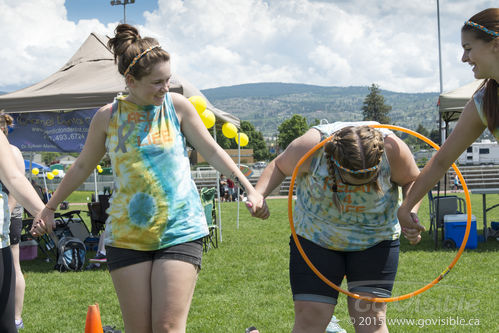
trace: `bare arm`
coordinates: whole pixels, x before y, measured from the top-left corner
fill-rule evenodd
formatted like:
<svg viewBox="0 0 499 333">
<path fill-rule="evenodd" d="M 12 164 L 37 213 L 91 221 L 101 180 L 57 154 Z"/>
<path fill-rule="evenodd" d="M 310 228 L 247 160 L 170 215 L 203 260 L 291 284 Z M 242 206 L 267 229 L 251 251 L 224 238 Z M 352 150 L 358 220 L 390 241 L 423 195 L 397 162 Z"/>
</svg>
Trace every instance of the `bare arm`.
<svg viewBox="0 0 499 333">
<path fill-rule="evenodd" d="M 24 175 L 18 168 L 13 168 L 12 165 L 15 165 L 15 158 L 12 152 L 12 150 L 3 132 L 0 131 L 0 179 L 14 196 L 20 204 L 28 210 L 32 215 L 36 215 L 43 209 L 44 205 L 36 192 Z"/>
<path fill-rule="evenodd" d="M 14 167 L 18 169 L 24 176 L 25 172 L 24 160 L 21 152 L 16 146 L 10 145 L 15 161 L 15 165 Z M 14 196 L 9 192 L 8 203 L 9 209 L 11 214 L 16 206 L 17 202 Z"/>
<path fill-rule="evenodd" d="M 408 146 L 400 139 L 392 134 L 385 137 L 385 148 L 390 165 L 391 175 L 391 180 L 395 183 L 402 187 L 402 192 L 403 198 L 406 198 L 414 182 L 420 173 L 419 169 Z M 417 244 L 421 239 L 420 233 L 426 229 L 419 223 L 417 216 L 417 212 L 421 203 L 421 200 L 416 203 L 411 212 L 411 219 L 400 222 L 404 236 L 413 244 Z"/>
<path fill-rule="evenodd" d="M 320 131 L 314 129 L 309 129 L 306 133 L 292 142 L 286 149 L 286 150 L 277 157 L 265 168 L 256 185 L 256 190 L 265 197 L 269 195 L 276 187 L 280 185 L 287 176 L 291 176 L 296 166 L 302 157 L 311 149 L 321 141 Z M 309 170 L 312 158 L 308 158 L 299 168 L 297 175 L 301 175 L 305 173 Z"/>
<path fill-rule="evenodd" d="M 37 216 L 35 220 L 41 219 L 42 221 L 53 220 L 55 208 L 86 180 L 105 153 L 105 145 L 106 133 L 111 113 L 111 105 L 106 105 L 97 112 L 92 119 L 85 144 L 82 151 L 66 174 L 47 204 L 45 209 Z M 32 234 L 36 236 L 51 231 L 45 227 L 43 231 L 31 229 Z"/>
<path fill-rule="evenodd" d="M 268 218 L 268 213 L 266 213 L 266 205 L 263 198 L 254 188 L 246 177 L 242 173 L 238 167 L 226 152 L 217 144 L 204 125 L 192 104 L 183 96 L 175 93 L 171 93 L 172 98 L 176 112 L 181 124 L 183 134 L 192 145 L 206 160 L 211 165 L 226 176 L 239 181 L 240 185 L 244 187 L 248 196 L 248 201 L 252 204 L 247 206 L 253 216 L 264 218 Z"/>
<path fill-rule="evenodd" d="M 410 211 L 433 187 L 443 176 L 463 151 L 473 143 L 486 128 L 480 119 L 473 100 L 470 100 L 466 105 L 454 129 L 441 148 L 430 160 L 423 169 L 408 193 L 398 212 L 399 220 L 401 224 L 406 223 L 410 218 Z"/>
</svg>

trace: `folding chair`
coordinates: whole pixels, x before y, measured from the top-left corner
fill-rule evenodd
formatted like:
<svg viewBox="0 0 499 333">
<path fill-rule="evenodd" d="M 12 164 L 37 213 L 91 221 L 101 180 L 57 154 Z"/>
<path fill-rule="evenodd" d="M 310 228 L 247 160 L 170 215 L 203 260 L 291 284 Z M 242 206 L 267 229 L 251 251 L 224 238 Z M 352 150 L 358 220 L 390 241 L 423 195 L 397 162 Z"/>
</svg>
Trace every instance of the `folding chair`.
<svg viewBox="0 0 499 333">
<path fill-rule="evenodd" d="M 209 230 L 209 234 L 203 238 L 203 248 L 204 252 L 208 252 L 210 247 L 217 248 L 218 246 L 218 227 L 216 224 L 216 209 L 215 200 L 216 188 L 214 187 L 209 188 L 203 187 L 200 192 L 201 201 L 204 209 L 207 224 Z"/>
<path fill-rule="evenodd" d="M 105 225 L 108 215 L 106 211 L 109 206 L 109 195 L 99 195 L 99 202 L 91 202 L 87 203 L 91 225 L 91 234 L 95 236 L 99 235 L 101 231 L 105 230 Z"/>
<path fill-rule="evenodd" d="M 434 196 L 430 190 L 428 193 L 429 204 L 430 226 L 429 234 L 433 237 L 436 249 L 438 246 L 438 230 L 441 229 L 441 239 L 443 242 L 444 236 L 444 216 L 452 214 L 465 214 L 466 212 L 465 200 L 455 195 Z"/>
</svg>

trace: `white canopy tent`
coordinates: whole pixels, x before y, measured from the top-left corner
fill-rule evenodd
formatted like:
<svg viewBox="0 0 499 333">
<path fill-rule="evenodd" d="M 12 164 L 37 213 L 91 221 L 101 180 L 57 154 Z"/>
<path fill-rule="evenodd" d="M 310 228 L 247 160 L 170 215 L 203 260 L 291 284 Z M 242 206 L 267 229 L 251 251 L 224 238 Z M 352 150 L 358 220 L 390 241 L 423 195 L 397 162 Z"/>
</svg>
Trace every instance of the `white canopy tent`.
<svg viewBox="0 0 499 333">
<path fill-rule="evenodd" d="M 460 87 L 453 90 L 442 93 L 439 97 L 439 111 L 440 115 L 444 121 L 448 122 L 457 120 L 464 107 L 467 102 L 478 88 L 482 84 L 483 80 L 476 80 L 472 82 Z"/>
</svg>

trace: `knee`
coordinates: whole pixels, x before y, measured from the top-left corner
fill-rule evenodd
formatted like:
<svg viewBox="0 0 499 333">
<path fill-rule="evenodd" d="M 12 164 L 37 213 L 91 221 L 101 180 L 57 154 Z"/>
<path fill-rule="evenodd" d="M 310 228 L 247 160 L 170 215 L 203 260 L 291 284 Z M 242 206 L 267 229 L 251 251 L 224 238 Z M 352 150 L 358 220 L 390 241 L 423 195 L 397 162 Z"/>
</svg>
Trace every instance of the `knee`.
<svg viewBox="0 0 499 333">
<path fill-rule="evenodd" d="M 334 305 L 322 303 L 317 303 L 305 302 L 309 304 L 301 304 L 301 302 L 295 302 L 295 327 L 294 332 L 307 332 L 324 331 L 331 318 L 334 311 Z"/>
</svg>

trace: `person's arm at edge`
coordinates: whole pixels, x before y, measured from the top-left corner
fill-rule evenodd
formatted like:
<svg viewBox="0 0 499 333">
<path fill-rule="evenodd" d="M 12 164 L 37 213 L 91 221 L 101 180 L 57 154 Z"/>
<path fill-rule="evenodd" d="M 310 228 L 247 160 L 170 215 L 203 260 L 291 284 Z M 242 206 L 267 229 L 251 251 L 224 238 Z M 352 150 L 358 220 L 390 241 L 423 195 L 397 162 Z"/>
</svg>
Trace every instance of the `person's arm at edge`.
<svg viewBox="0 0 499 333">
<path fill-rule="evenodd" d="M 463 151 L 469 147 L 480 135 L 486 128 L 479 117 L 474 101 L 471 99 L 466 105 L 454 129 L 441 148 L 430 160 L 423 169 L 418 177 L 408 192 L 398 212 L 399 222 L 404 223 L 410 219 L 410 213 L 412 209 L 433 187 L 443 176 Z"/>
<path fill-rule="evenodd" d="M 10 145 L 15 161 L 15 167 L 23 174 L 25 173 L 25 169 L 24 160 L 21 151 L 15 146 L 14 145 Z M 12 213 L 15 207 L 16 207 L 17 201 L 14 196 L 9 193 L 8 200 L 8 204 L 10 212 Z"/>
<path fill-rule="evenodd" d="M 29 211 L 32 215 L 36 215 L 43 209 L 44 205 L 36 192 L 24 174 L 24 172 L 20 172 L 19 168 L 12 168 L 12 164 L 15 159 L 8 141 L 3 132 L 0 131 L 0 156 L 3 156 L 0 159 L 0 179 L 14 196 L 19 203 Z"/>
</svg>

